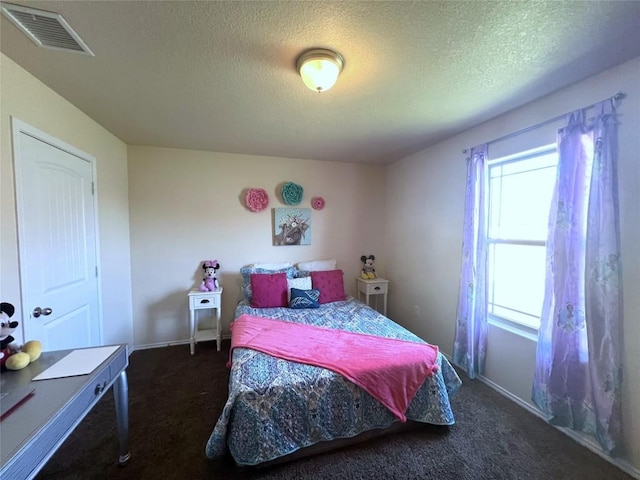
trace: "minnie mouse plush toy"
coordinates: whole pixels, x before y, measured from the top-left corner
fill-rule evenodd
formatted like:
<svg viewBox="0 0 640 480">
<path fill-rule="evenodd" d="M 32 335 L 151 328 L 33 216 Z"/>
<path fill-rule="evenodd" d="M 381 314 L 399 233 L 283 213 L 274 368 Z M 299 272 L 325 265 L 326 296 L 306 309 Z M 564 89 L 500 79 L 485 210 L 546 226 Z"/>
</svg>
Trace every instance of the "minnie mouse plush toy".
<svg viewBox="0 0 640 480">
<path fill-rule="evenodd" d="M 221 267 L 217 260 L 207 260 L 209 261 L 204 261 L 202 267 L 204 271 L 204 277 L 202 283 L 200 287 L 200 291 L 212 291 L 219 287 L 219 283 L 216 271 Z"/>
</svg>

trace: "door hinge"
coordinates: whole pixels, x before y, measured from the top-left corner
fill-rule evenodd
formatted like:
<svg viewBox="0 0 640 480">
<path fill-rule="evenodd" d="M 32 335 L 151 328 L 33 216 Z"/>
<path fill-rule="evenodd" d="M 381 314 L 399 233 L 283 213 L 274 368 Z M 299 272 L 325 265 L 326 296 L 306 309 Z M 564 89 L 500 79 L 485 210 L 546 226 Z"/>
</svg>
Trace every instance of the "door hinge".
<svg viewBox="0 0 640 480">
<path fill-rule="evenodd" d="M 99 267 L 95 266 L 95 275 L 97 279 L 98 276 L 98 268 Z"/>
<path fill-rule="evenodd" d="M 91 187 L 91 194 L 94 195 L 95 195 L 95 184 L 92 180 Z"/>
</svg>

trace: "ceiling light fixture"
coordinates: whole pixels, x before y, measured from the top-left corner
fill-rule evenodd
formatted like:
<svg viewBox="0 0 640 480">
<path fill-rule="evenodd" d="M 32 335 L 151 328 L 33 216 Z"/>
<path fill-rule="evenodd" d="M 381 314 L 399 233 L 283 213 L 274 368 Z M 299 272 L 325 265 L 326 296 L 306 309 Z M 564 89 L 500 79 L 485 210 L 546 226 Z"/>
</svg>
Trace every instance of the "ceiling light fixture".
<svg viewBox="0 0 640 480">
<path fill-rule="evenodd" d="M 339 53 L 326 49 L 312 49 L 303 52 L 297 60 L 297 69 L 303 81 L 308 88 L 319 93 L 330 89 L 336 82 L 338 77 L 344 66 L 344 59 Z"/>
</svg>

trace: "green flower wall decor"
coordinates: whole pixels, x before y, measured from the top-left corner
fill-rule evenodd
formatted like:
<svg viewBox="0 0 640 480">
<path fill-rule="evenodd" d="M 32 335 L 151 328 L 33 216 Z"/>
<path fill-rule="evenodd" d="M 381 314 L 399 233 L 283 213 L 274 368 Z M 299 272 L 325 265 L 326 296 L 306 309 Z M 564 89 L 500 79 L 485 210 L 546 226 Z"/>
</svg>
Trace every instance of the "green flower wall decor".
<svg viewBox="0 0 640 480">
<path fill-rule="evenodd" d="M 301 202 L 303 195 L 303 187 L 295 183 L 291 182 L 286 182 L 282 187 L 282 197 L 285 204 L 290 205 L 297 205 Z"/>
</svg>

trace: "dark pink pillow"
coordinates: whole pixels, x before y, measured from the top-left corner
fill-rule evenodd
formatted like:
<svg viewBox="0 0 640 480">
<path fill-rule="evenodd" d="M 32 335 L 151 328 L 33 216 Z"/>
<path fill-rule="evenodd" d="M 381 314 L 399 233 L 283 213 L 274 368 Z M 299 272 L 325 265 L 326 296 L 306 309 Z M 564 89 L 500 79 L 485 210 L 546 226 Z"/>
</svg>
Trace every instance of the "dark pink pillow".
<svg viewBox="0 0 640 480">
<path fill-rule="evenodd" d="M 252 293 L 252 299 L 251 303 L 252 307 L 257 308 L 288 307 L 287 288 L 287 278 L 286 273 L 276 273 L 274 274 L 251 274 L 250 278 Z"/>
<path fill-rule="evenodd" d="M 321 304 L 346 300 L 346 297 L 343 280 L 343 274 L 342 270 L 330 270 L 328 271 L 312 271 L 310 274 L 312 281 L 312 288 L 320 291 L 319 303 Z"/>
</svg>

